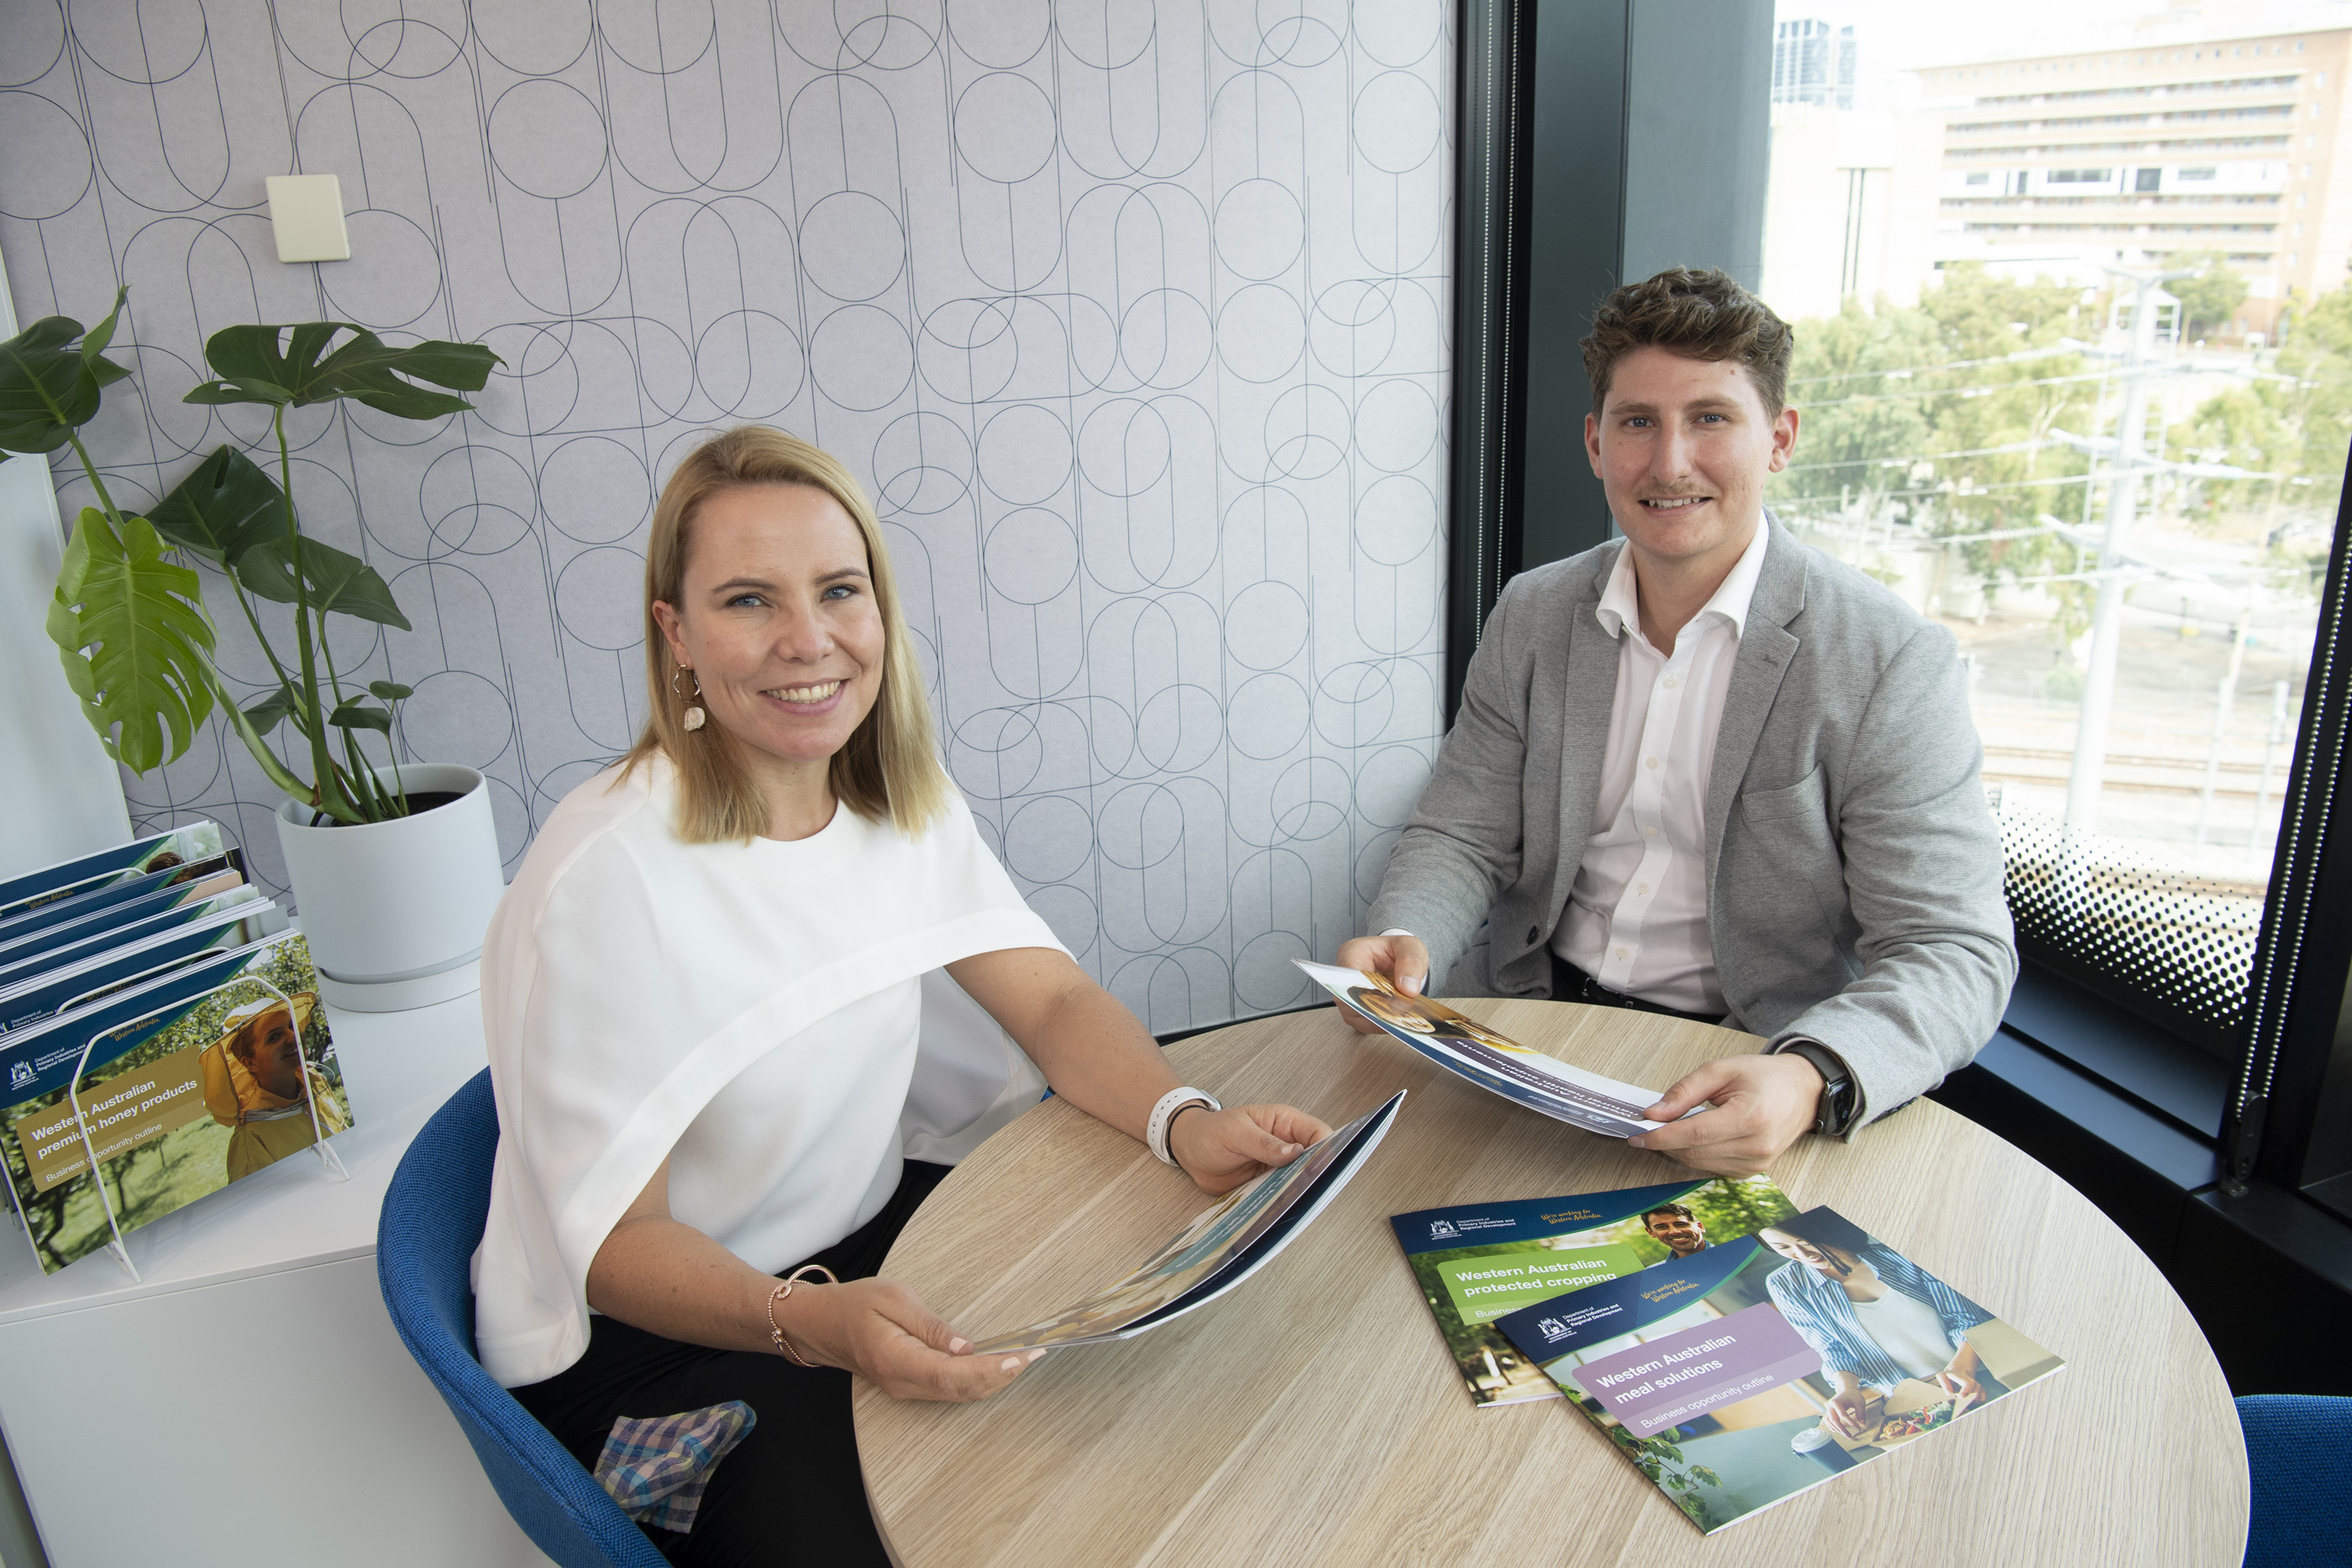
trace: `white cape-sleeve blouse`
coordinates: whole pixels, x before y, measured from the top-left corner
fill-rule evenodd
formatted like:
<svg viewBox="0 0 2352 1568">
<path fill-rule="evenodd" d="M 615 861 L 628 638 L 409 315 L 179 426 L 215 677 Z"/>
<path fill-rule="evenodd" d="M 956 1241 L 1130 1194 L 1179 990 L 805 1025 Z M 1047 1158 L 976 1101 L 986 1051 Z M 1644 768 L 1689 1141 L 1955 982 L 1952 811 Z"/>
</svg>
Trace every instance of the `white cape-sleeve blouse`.
<svg viewBox="0 0 2352 1568">
<path fill-rule="evenodd" d="M 674 837 L 674 775 L 659 763 L 624 778 L 609 770 L 575 790 L 550 815 L 491 923 L 482 956 L 482 1005 L 500 1128 L 486 1232 L 474 1259 L 478 1346 L 485 1370 L 509 1388 L 544 1380 L 575 1363 L 588 1344 L 585 1273 L 616 1220 L 669 1156 L 671 1212 L 763 1271 L 795 1262 L 851 1233 L 887 1201 L 903 1155 L 951 1162 L 1040 1095 L 1043 1075 L 940 967 L 973 954 L 1015 947 L 1064 948 L 1021 899 L 960 800 L 918 840 L 841 807 L 827 828 L 804 841 L 689 846 Z"/>
</svg>

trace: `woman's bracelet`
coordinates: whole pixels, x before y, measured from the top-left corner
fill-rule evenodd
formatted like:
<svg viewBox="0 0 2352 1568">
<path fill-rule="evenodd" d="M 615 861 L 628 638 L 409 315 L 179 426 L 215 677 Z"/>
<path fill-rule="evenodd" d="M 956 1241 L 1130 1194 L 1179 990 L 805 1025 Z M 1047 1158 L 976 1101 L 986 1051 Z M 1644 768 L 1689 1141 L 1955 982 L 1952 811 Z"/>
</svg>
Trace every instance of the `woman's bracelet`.
<svg viewBox="0 0 2352 1568">
<path fill-rule="evenodd" d="M 812 1273 L 823 1275 L 825 1283 L 839 1284 L 839 1280 L 824 1265 L 809 1264 L 795 1270 L 772 1291 L 766 1303 L 766 1315 L 774 1349 L 793 1364 L 810 1369 L 816 1369 L 818 1364 L 811 1363 L 801 1356 L 790 1343 L 775 1321 L 775 1310 L 778 1303 L 790 1296 L 797 1283 Z"/>
<path fill-rule="evenodd" d="M 1148 1119 L 1145 1141 L 1151 1153 L 1162 1162 L 1171 1166 L 1178 1165 L 1169 1147 L 1169 1129 L 1175 1112 L 1192 1103 L 1204 1103 L 1213 1112 L 1223 1110 L 1222 1105 L 1214 1097 L 1197 1088 L 1181 1087 L 1166 1093 L 1156 1102 Z"/>
</svg>

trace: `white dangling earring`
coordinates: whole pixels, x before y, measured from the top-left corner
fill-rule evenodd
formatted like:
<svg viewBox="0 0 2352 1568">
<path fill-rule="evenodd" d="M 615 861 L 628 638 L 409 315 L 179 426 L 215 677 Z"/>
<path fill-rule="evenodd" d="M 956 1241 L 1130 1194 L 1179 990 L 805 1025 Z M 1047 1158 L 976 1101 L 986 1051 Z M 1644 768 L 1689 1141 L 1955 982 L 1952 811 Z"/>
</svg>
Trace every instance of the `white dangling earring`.
<svg viewBox="0 0 2352 1568">
<path fill-rule="evenodd" d="M 695 682 L 691 698 L 680 698 L 688 702 L 682 716 L 683 728 L 688 732 L 698 731 L 707 722 L 707 713 L 699 702 L 703 695 L 697 676 L 690 668 L 683 671 Z M 675 679 L 680 671 L 674 668 L 671 683 L 673 695 L 678 695 Z"/>
</svg>

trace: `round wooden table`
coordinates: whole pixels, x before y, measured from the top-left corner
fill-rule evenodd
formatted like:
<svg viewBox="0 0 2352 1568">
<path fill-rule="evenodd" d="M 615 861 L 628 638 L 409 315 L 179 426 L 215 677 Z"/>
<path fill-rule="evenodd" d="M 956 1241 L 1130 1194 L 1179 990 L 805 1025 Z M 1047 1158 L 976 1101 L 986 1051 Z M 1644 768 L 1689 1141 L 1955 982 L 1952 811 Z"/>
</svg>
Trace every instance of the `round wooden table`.
<svg viewBox="0 0 2352 1568">
<path fill-rule="evenodd" d="M 1683 1179 L 1685 1166 L 1554 1123 L 1451 1077 L 1391 1040 L 1357 1036 L 1328 1009 L 1239 1025 L 1169 1048 L 1181 1076 L 1234 1103 L 1286 1100 L 1339 1125 L 1403 1087 L 1411 1092 L 1385 1141 L 1328 1209 L 1260 1274 L 1222 1300 L 1136 1340 L 1054 1353 L 996 1398 L 966 1406 L 894 1401 L 859 1382 L 857 1436 L 875 1518 L 901 1568 L 1116 1568 L 1119 1565 L 1709 1563 L 1900 1565 L 2238 1564 L 2249 1514 L 2244 1448 L 2227 1385 L 2196 1323 L 2150 1261 L 2082 1196 L 2007 1143 L 1925 1100 L 1846 1145 L 1807 1137 L 1772 1172 L 1800 1205 L 1831 1204 L 2067 1360 L 2067 1368 L 1920 1444 L 1705 1537 L 1563 1400 L 1475 1409 L 1386 1222 L 1395 1213 L 1460 1203 L 1582 1193 Z M 1122 1275 L 1210 1201 L 1135 1142 L 1055 1099 L 993 1137 L 930 1196 L 889 1255 L 886 1270 L 974 1337 L 1026 1323 Z M 1466 1000 L 1454 1005 L 1517 1039 L 1610 1076 L 1661 1088 L 1705 1059 L 1758 1047 L 1754 1038 L 1654 1015 L 1548 1002 Z"/>
</svg>

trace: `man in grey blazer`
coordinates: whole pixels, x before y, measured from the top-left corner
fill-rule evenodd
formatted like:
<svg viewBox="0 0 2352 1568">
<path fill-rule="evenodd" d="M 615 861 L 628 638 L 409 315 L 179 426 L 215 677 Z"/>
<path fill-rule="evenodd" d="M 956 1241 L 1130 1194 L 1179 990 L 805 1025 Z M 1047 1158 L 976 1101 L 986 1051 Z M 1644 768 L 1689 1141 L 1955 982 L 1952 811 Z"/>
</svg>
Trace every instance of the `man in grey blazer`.
<svg viewBox="0 0 2352 1568">
<path fill-rule="evenodd" d="M 1516 577 L 1504 591 L 1469 668 L 1460 711 L 1369 913 L 1373 935 L 1342 945 L 1338 962 L 1449 994 L 1550 997 L 1711 1019 L 1768 1038 L 1765 1052 L 1711 1061 L 1672 1086 L 1647 1115 L 1672 1124 L 1631 1140 L 1713 1172 L 1752 1173 L 1809 1130 L 1843 1135 L 1916 1096 L 1970 1059 L 1999 1024 L 2016 970 L 1999 836 L 1980 784 L 1981 753 L 1953 639 L 1869 578 L 1801 544 L 1762 507 L 1763 486 L 1790 459 L 1800 418 L 1783 401 L 1792 339 L 1787 325 L 1724 274 L 1675 268 L 1612 294 L 1582 346 L 1595 396 L 1585 444 L 1624 538 Z"/>
</svg>

